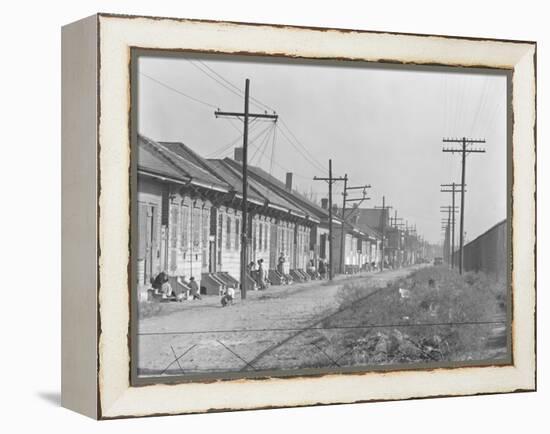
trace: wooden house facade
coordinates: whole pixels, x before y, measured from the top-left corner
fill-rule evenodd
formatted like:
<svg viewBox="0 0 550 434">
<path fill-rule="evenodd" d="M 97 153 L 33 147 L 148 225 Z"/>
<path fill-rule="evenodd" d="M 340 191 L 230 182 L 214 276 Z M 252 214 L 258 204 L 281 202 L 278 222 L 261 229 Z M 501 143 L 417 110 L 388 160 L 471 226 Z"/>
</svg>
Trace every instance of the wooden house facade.
<svg viewBox="0 0 550 434">
<path fill-rule="evenodd" d="M 160 143 L 139 135 L 138 139 L 137 224 L 135 230 L 139 232 L 137 251 L 137 278 L 139 287 L 146 287 L 162 270 L 170 276 L 194 277 L 208 293 L 213 274 L 224 273 L 239 281 L 241 264 L 242 198 L 242 167 L 239 159 L 204 159 L 182 143 Z M 307 277 L 306 269 L 312 260 L 316 267 L 320 259 L 328 260 L 328 211 L 308 200 L 292 189 L 287 180 L 286 184 L 257 167 L 249 166 L 248 191 L 248 235 L 247 263 L 263 260 L 264 270 L 277 269 L 280 257 L 284 257 L 283 273 Z M 345 228 L 345 264 L 358 271 L 366 261 L 370 261 L 377 247 L 375 238 L 352 225 Z M 334 235 L 334 261 L 339 259 L 339 237 Z M 336 230 L 342 227 L 342 221 L 334 216 L 333 225 Z"/>
</svg>

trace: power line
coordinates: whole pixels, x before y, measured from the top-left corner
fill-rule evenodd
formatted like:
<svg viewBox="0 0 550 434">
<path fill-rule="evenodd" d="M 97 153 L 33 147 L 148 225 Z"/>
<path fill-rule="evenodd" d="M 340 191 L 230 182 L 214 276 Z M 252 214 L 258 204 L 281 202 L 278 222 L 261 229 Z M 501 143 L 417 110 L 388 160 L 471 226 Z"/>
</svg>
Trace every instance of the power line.
<svg viewBox="0 0 550 434">
<path fill-rule="evenodd" d="M 286 172 L 293 172 L 293 176 L 306 180 L 311 180 L 311 178 L 305 176 L 299 175 L 301 174 L 296 173 L 291 169 L 282 165 L 279 163 L 274 159 L 272 164 L 276 166 L 280 169 L 285 171 Z M 253 148 L 257 149 L 257 148 L 252 142 L 251 145 Z M 274 133 L 276 134 L 277 129 L 274 129 Z"/>
<path fill-rule="evenodd" d="M 296 136 L 292 131 L 288 125 L 284 120 L 285 119 L 281 119 L 281 123 L 283 126 L 289 133 L 294 139 L 297 144 L 319 165 L 319 167 L 323 168 L 324 171 L 327 171 L 327 168 L 321 162 L 316 159 L 314 155 L 312 155 L 306 147 L 300 142 Z"/>
<path fill-rule="evenodd" d="M 198 70 L 208 77 L 233 94 L 240 98 L 243 96 L 243 95 L 241 90 L 237 88 L 237 91 L 229 87 L 214 76 L 210 74 L 195 63 L 190 59 L 185 59 Z"/>
<path fill-rule="evenodd" d="M 256 150 L 250 159 L 250 164 L 252 164 L 255 158 L 258 154 L 260 150 L 264 150 L 266 145 L 269 141 L 268 139 L 269 139 L 274 128 L 275 124 L 272 124 L 266 131 L 266 132 Z M 261 158 L 260 158 L 256 164 L 260 164 L 261 162 Z"/>
<path fill-rule="evenodd" d="M 214 77 L 209 74 L 205 71 L 200 68 L 189 59 L 185 59 L 191 63 L 198 69 L 206 75 L 231 92 L 240 97 L 244 97 L 244 91 L 237 86 L 229 80 L 224 77 L 219 73 L 209 66 L 204 62 L 199 59 L 194 60 L 200 64 L 209 71 L 216 76 Z M 266 109 L 275 112 L 275 110 L 269 106 L 263 103 L 256 98 L 251 96 L 248 97 L 252 101 L 250 105 L 255 105 L 256 107 L 262 109 Z M 224 82 L 222 84 L 216 77 L 217 77 Z"/>
<path fill-rule="evenodd" d="M 209 103 L 187 94 L 157 79 L 142 72 L 139 74 L 147 78 L 161 86 L 166 88 L 172 91 L 193 101 L 209 107 L 212 108 L 217 108 L 217 106 Z"/>
<path fill-rule="evenodd" d="M 231 147 L 237 143 L 241 138 L 242 138 L 243 134 L 242 131 L 239 136 L 230 142 L 207 155 L 206 158 L 211 158 L 215 156 L 216 155 L 220 155 L 224 153 Z M 258 126 L 258 124 L 251 121 L 250 124 L 249 132 L 250 132 Z M 253 139 L 251 140 L 254 140 L 267 130 L 270 127 L 268 126 Z"/>
<path fill-rule="evenodd" d="M 313 160 L 293 142 L 288 136 L 283 129 L 279 129 L 280 132 L 290 145 L 301 154 L 304 158 L 315 170 L 319 170 L 322 172 L 326 172 L 326 169 L 317 163 Z"/>
<path fill-rule="evenodd" d="M 268 138 L 264 145 L 262 152 L 259 157 L 258 164 L 260 164 L 263 159 L 265 155 L 265 151 L 267 150 L 269 141 L 269 137 Z M 273 128 L 268 132 L 268 136 L 271 136 L 274 134 L 275 128 Z"/>
<path fill-rule="evenodd" d="M 273 134 L 272 148 L 271 152 L 270 165 L 270 175 L 272 175 L 273 169 L 274 159 L 275 155 L 275 151 L 276 137 L 277 130 L 275 127 Z"/>
<path fill-rule="evenodd" d="M 243 95 L 244 95 L 244 93 L 240 88 L 217 72 L 212 68 L 209 66 L 204 62 L 198 59 L 196 60 L 200 63 L 226 83 L 238 91 Z M 260 106 L 268 110 L 275 112 L 276 110 L 261 101 L 255 97 L 251 96 L 249 96 L 250 100 L 257 103 L 252 105 L 256 105 L 256 107 L 261 108 Z"/>
<path fill-rule="evenodd" d="M 230 86 L 231 87 L 241 94 L 244 94 L 244 92 L 241 88 L 234 84 L 217 72 L 203 61 L 199 59 L 195 60 L 199 63 Z"/>
<path fill-rule="evenodd" d="M 482 107 L 484 110 L 485 106 L 489 81 L 488 77 L 485 77 L 483 88 L 480 96 L 474 118 L 472 120 L 471 126 L 470 128 L 471 134 L 475 134 L 477 131 L 477 126 L 479 121 L 479 117 L 482 112 Z"/>
</svg>

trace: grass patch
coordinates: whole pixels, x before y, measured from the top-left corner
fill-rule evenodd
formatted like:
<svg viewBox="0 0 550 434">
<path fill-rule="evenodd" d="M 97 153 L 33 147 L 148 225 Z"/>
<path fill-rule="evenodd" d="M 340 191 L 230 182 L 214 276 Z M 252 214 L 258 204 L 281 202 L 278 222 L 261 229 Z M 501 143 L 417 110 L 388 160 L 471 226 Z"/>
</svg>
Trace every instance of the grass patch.
<svg viewBox="0 0 550 434">
<path fill-rule="evenodd" d="M 355 324 L 372 327 L 357 328 L 346 336 L 346 345 L 349 349 L 353 364 L 383 364 L 431 361 L 455 361 L 482 360 L 492 357 L 493 350 L 488 345 L 497 324 L 482 324 L 486 322 L 505 320 L 506 304 L 506 287 L 504 283 L 497 283 L 481 273 L 469 273 L 462 275 L 443 266 L 420 269 L 406 278 L 400 279 L 368 298 L 365 284 L 345 284 L 338 295 L 341 307 L 347 310 L 346 316 L 355 319 Z M 324 325 L 330 327 L 342 319 L 334 318 Z"/>
</svg>

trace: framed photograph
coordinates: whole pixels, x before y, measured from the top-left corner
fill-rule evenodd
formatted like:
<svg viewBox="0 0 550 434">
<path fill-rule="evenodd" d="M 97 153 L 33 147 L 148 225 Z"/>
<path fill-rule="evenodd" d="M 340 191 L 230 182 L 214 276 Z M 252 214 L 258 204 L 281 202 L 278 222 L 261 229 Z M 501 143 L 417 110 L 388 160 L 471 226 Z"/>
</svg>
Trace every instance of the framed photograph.
<svg viewBox="0 0 550 434">
<path fill-rule="evenodd" d="M 63 238 L 62 243 L 62 404 L 96 419 L 529 391 L 536 390 L 535 288 L 536 44 L 531 42 L 99 14 L 65 26 L 62 35 Z"/>
</svg>

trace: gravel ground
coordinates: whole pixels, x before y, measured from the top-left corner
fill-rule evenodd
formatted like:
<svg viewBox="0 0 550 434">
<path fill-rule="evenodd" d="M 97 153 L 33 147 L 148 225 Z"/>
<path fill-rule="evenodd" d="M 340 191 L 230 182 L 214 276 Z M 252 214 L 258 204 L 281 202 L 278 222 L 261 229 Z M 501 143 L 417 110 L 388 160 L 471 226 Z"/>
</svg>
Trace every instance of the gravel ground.
<svg viewBox="0 0 550 434">
<path fill-rule="evenodd" d="M 336 295 L 343 284 L 351 281 L 365 283 L 365 296 L 381 288 L 385 288 L 388 282 L 409 274 L 414 268 L 340 278 L 332 283 L 312 282 L 287 286 L 273 287 L 264 291 L 249 292 L 247 299 L 242 302 L 238 294 L 234 305 L 222 309 L 217 296 L 206 297 L 202 300 L 166 303 L 159 305 L 153 316 L 139 320 L 138 335 L 138 371 L 141 376 L 174 375 L 276 369 L 286 370 L 313 367 L 318 368 L 342 366 L 346 355 L 338 354 L 338 346 L 332 344 L 340 341 L 345 329 L 323 328 L 323 321 L 337 314 L 344 325 L 349 319 L 344 312 L 338 313 L 339 303 Z"/>
</svg>

